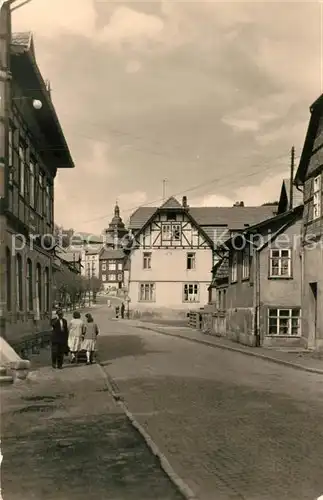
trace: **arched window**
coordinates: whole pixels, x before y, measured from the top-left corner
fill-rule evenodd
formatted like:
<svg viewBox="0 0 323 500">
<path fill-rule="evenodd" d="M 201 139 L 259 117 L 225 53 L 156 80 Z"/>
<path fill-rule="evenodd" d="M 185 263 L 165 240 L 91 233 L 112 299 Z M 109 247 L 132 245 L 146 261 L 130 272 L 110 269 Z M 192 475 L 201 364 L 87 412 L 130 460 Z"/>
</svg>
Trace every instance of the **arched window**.
<svg viewBox="0 0 323 500">
<path fill-rule="evenodd" d="M 16 289 L 17 307 L 18 311 L 23 311 L 23 291 L 22 287 L 23 281 L 23 271 L 22 258 L 20 254 L 16 254 Z"/>
<path fill-rule="evenodd" d="M 41 291 L 42 287 L 41 272 L 41 267 L 39 263 L 38 263 L 36 267 L 36 291 L 37 305 L 38 313 L 41 313 L 42 309 L 42 295 Z"/>
<path fill-rule="evenodd" d="M 10 249 L 7 246 L 6 251 L 6 299 L 7 311 L 11 311 L 12 309 L 12 281 L 11 283 L 12 275 L 12 262 Z"/>
<path fill-rule="evenodd" d="M 44 290 L 45 294 L 44 303 L 44 309 L 47 313 L 50 309 L 50 291 L 49 272 L 49 268 L 47 267 L 45 268 L 44 277 Z"/>
<path fill-rule="evenodd" d="M 29 259 L 27 259 L 26 278 L 27 278 L 26 289 L 26 302 L 28 312 L 33 310 L 33 270 L 32 261 Z"/>
</svg>

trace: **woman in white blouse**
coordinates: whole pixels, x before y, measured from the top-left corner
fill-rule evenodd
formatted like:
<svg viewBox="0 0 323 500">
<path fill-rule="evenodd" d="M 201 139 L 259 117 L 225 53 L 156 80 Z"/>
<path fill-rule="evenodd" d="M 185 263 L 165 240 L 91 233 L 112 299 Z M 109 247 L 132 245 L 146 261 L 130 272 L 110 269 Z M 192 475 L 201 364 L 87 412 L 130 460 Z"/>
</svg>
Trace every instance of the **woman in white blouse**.
<svg viewBox="0 0 323 500">
<path fill-rule="evenodd" d="M 81 348 L 82 341 L 82 337 L 84 334 L 85 326 L 80 314 L 77 310 L 73 314 L 73 318 L 69 324 L 69 333 L 68 344 L 71 355 L 71 363 L 75 363 L 77 360 L 77 354 Z"/>
</svg>

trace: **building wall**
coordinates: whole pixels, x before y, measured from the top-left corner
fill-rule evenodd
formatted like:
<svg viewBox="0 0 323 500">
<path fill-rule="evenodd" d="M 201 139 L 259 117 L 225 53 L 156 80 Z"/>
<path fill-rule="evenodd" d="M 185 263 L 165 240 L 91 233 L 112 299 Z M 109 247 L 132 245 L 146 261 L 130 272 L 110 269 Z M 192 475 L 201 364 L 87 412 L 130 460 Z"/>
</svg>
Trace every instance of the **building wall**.
<svg viewBox="0 0 323 500">
<path fill-rule="evenodd" d="M 30 337 L 34 337 L 37 333 L 51 331 L 50 323 L 52 315 L 52 259 L 50 255 L 33 247 L 28 243 L 24 245 L 24 242 L 16 236 L 13 232 L 7 231 L 6 240 L 6 247 L 10 256 L 11 267 L 10 278 L 10 290 L 7 286 L 6 335 L 9 343 L 15 346 L 21 343 Z M 16 256 L 18 252 L 21 256 L 23 269 L 22 283 L 22 299 L 23 307 L 20 311 L 17 305 L 17 274 Z M 32 290 L 33 310 L 28 312 L 27 295 L 27 259 L 31 260 L 33 269 Z M 39 312 L 38 309 L 36 279 L 36 267 L 39 263 L 41 267 L 41 294 L 40 298 L 41 306 Z M 47 292 L 45 292 L 45 269 L 48 268 L 48 276 L 49 280 Z M 48 293 L 48 299 L 47 304 L 45 303 L 46 293 Z M 7 309 L 11 301 L 11 308 Z M 15 247 L 18 249 L 16 254 Z"/>
<path fill-rule="evenodd" d="M 212 250 L 208 248 L 198 249 L 193 249 L 185 248 L 185 250 L 179 248 L 167 249 L 145 249 L 139 248 L 132 253 L 131 260 L 131 267 L 129 293 L 131 300 L 131 308 L 142 311 L 151 311 L 164 309 L 166 314 L 170 314 L 170 310 L 182 311 L 186 314 L 189 309 L 201 307 L 208 302 L 208 287 L 211 280 L 212 258 Z M 145 303 L 139 301 L 139 291 L 140 283 L 155 283 L 155 302 Z M 185 283 L 199 283 L 199 298 L 198 302 L 183 302 L 183 291 Z M 195 253 L 195 269 L 187 270 L 187 253 Z M 143 257 L 146 252 L 151 252 L 151 269 L 143 269 Z"/>
<path fill-rule="evenodd" d="M 282 309 L 297 308 L 301 309 L 301 290 L 302 276 L 300 252 L 301 252 L 301 238 L 302 220 L 299 216 L 299 219 L 284 231 L 269 245 L 262 250 L 259 255 L 260 283 L 260 328 L 261 344 L 269 346 L 277 346 L 292 345 L 297 346 L 302 344 L 301 333 L 301 327 L 299 337 L 283 336 L 275 336 L 269 335 L 268 328 L 268 316 L 269 308 L 278 308 Z M 269 278 L 269 269 L 270 249 L 291 249 L 292 278 Z"/>
<path fill-rule="evenodd" d="M 307 347 L 312 348 L 323 349 L 323 270 L 323 237 L 312 247 L 305 247 L 304 250 L 303 263 L 304 267 L 303 272 L 304 277 L 302 295 L 302 334 Z M 315 335 L 314 320 L 313 293 L 310 286 L 310 283 L 317 283 L 317 314 L 316 333 Z"/>
</svg>

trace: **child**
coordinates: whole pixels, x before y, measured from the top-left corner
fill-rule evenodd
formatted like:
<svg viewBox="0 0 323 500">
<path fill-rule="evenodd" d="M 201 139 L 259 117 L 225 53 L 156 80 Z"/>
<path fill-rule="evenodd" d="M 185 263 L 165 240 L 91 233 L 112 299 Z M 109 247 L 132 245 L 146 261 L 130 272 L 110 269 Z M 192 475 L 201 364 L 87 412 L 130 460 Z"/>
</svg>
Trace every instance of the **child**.
<svg viewBox="0 0 323 500">
<path fill-rule="evenodd" d="M 96 349 L 96 345 L 97 335 L 99 334 L 99 330 L 97 324 L 95 323 L 91 314 L 87 313 L 85 316 L 87 320 L 85 324 L 85 330 L 83 338 L 82 349 L 86 351 L 87 365 L 91 364 L 93 361 L 93 355 Z"/>
</svg>

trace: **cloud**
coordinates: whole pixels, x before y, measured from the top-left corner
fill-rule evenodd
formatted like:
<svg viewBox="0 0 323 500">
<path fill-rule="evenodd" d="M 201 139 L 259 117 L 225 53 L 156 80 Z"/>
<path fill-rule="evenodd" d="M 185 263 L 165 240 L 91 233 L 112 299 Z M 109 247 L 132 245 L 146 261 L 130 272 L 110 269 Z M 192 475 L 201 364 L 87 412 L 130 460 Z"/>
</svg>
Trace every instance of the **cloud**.
<svg viewBox="0 0 323 500">
<path fill-rule="evenodd" d="M 122 6 L 116 8 L 111 17 L 108 24 L 103 29 L 98 37 L 101 42 L 107 43 L 118 46 L 129 42 L 132 46 L 145 44 L 147 41 L 156 39 L 160 34 L 164 28 L 164 24 L 162 20 L 156 16 L 150 15 L 136 11 L 127 7 Z"/>
<path fill-rule="evenodd" d="M 92 39 L 95 32 L 96 22 L 96 12 L 92 0 L 54 0 L 32 0 L 31 2 L 14 11 L 12 23 L 15 31 L 31 30 L 37 35 L 52 38 L 66 34 L 72 34 Z"/>
</svg>

